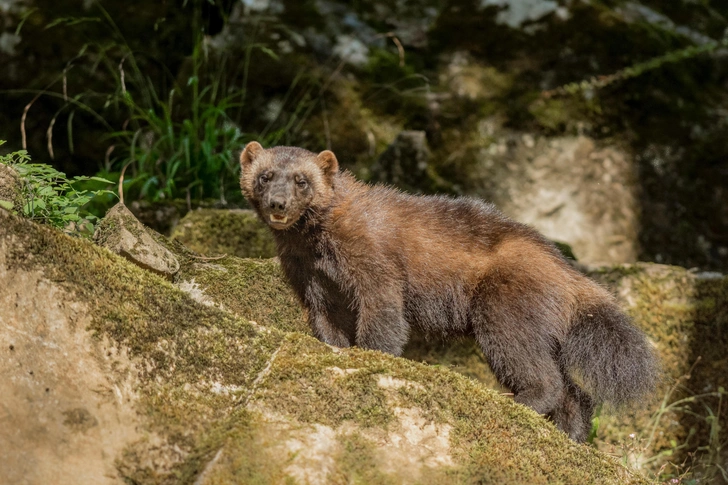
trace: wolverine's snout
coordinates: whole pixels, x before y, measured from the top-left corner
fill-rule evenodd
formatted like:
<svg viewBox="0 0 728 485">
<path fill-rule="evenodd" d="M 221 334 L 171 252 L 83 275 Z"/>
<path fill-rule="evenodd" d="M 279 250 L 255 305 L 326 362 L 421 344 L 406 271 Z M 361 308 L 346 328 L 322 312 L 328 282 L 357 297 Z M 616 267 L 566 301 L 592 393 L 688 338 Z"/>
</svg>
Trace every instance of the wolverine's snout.
<svg viewBox="0 0 728 485">
<path fill-rule="evenodd" d="M 286 229 L 297 220 L 300 215 L 295 208 L 296 206 L 295 200 L 291 200 L 290 193 L 284 188 L 278 188 L 267 195 L 267 199 L 263 204 L 262 210 L 264 218 L 273 229 Z"/>
<path fill-rule="evenodd" d="M 278 210 L 280 211 L 285 210 L 286 206 L 286 200 L 283 196 L 279 196 L 277 197 L 271 197 L 269 204 L 269 208 L 272 210 Z"/>
</svg>

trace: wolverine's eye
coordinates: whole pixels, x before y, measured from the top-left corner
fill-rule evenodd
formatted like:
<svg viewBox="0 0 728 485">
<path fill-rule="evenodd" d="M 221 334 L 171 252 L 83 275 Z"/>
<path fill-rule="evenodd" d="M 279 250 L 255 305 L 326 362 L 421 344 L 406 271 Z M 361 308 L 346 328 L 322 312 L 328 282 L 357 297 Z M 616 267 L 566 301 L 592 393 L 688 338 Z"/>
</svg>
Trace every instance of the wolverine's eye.
<svg viewBox="0 0 728 485">
<path fill-rule="evenodd" d="M 267 174 L 261 174 L 259 178 L 259 183 L 262 185 L 264 185 L 269 182 L 271 177 Z"/>
</svg>

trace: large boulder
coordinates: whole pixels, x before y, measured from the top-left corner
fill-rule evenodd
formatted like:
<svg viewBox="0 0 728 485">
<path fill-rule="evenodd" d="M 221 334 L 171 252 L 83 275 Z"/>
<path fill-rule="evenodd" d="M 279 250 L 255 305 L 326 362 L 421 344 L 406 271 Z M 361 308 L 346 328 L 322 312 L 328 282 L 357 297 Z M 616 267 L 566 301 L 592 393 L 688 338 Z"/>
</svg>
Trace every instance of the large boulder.
<svg viewBox="0 0 728 485">
<path fill-rule="evenodd" d="M 674 266 L 640 263 L 630 265 L 580 266 L 583 271 L 611 289 L 618 297 L 636 325 L 647 333 L 660 356 L 665 378 L 653 396 L 634 407 L 618 410 L 605 408 L 600 412 L 595 442 L 600 449 L 622 455 L 636 466 L 656 472 L 664 465 L 670 473 L 679 473 L 668 464 L 690 453 L 717 453 L 715 425 L 728 418 L 726 407 L 719 404 L 728 384 L 728 363 L 723 356 L 728 344 L 728 278 L 718 273 L 701 273 Z M 181 280 L 194 280 L 196 293 L 241 315 L 284 330 L 309 331 L 295 299 L 283 279 L 276 260 L 258 261 L 228 257 L 207 263 L 182 264 Z M 502 392 L 474 339 L 443 342 L 415 334 L 405 350 L 405 357 L 415 361 L 444 366 Z M 285 318 L 275 315 L 285 309 Z"/>
<path fill-rule="evenodd" d="M 0 473 L 9 483 L 272 483 L 276 482 L 453 483 L 648 483 L 642 478 L 592 447 L 575 444 L 538 415 L 508 398 L 456 373 L 369 351 L 331 348 L 300 332 L 286 332 L 254 323 L 212 305 L 201 304 L 163 278 L 89 242 L 22 220 L 0 209 L 0 341 L 2 348 L 0 391 L 5 398 L 2 413 L 7 425 L 0 430 Z"/>
</svg>

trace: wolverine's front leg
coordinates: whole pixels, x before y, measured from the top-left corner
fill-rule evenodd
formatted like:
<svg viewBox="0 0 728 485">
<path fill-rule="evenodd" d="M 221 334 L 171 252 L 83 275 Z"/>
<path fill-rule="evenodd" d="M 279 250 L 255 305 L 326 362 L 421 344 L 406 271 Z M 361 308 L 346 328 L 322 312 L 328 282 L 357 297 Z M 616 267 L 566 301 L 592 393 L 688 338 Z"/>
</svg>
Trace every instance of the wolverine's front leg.
<svg viewBox="0 0 728 485">
<path fill-rule="evenodd" d="M 359 299 L 359 313 L 356 328 L 356 345 L 363 348 L 378 350 L 397 356 L 401 355 L 404 346 L 407 342 L 409 337 L 409 326 L 403 316 L 403 298 L 401 289 L 394 284 L 379 281 L 368 288 L 367 292 L 360 292 Z"/>
<path fill-rule="evenodd" d="M 304 302 L 308 312 L 308 320 L 315 337 L 328 344 L 339 347 L 348 347 L 354 344 L 354 333 L 355 317 L 352 311 L 346 303 L 346 299 L 339 292 L 317 280 L 313 279 L 308 283 L 304 297 Z"/>
<path fill-rule="evenodd" d="M 352 345 L 349 338 L 343 330 L 333 325 L 326 314 L 321 312 L 309 309 L 308 320 L 315 337 L 323 342 L 336 347 L 348 347 Z"/>
</svg>

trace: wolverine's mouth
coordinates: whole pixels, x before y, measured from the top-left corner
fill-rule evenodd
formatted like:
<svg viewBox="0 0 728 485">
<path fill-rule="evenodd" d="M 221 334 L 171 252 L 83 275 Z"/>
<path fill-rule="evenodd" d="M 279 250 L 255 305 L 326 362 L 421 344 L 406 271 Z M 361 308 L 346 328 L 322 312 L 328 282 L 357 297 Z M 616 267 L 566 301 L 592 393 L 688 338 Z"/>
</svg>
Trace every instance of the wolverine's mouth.
<svg viewBox="0 0 728 485">
<path fill-rule="evenodd" d="M 271 222 L 279 224 L 286 224 L 288 220 L 288 216 L 282 215 L 270 214 L 269 217 Z"/>
</svg>

